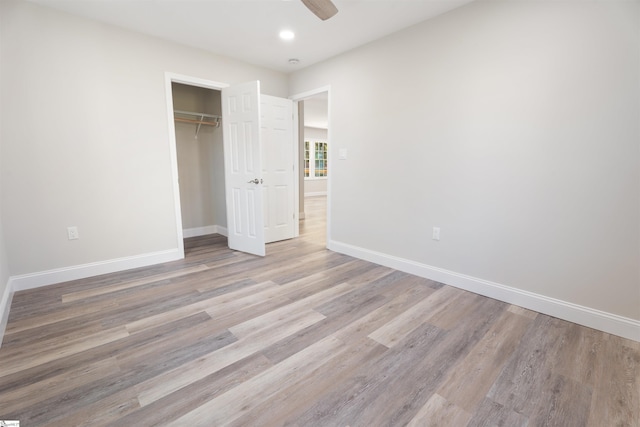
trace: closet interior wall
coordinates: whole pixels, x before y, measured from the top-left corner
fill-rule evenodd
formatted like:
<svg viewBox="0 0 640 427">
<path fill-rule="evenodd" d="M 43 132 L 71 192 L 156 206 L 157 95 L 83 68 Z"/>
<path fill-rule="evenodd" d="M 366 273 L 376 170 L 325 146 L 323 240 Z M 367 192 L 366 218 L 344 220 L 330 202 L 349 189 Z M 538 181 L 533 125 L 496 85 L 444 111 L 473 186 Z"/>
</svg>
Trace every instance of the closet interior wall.
<svg viewBox="0 0 640 427">
<path fill-rule="evenodd" d="M 197 131 L 198 125 L 175 121 L 180 197 L 184 237 L 189 237 L 220 232 L 225 234 L 227 225 L 226 216 L 224 177 L 224 161 L 222 127 L 203 125 Z M 220 91 L 181 84 L 172 83 L 173 104 L 174 110 L 217 115 L 221 115 L 221 102 Z"/>
</svg>

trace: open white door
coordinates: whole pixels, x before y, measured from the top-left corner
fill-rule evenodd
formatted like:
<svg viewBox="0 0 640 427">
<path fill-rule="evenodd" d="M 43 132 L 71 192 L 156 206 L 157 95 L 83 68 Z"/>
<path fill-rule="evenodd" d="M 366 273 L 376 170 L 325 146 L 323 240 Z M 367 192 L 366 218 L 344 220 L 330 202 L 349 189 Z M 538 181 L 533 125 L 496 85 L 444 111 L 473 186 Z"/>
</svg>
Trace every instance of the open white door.
<svg viewBox="0 0 640 427">
<path fill-rule="evenodd" d="M 263 187 L 265 239 L 266 243 L 293 238 L 295 234 L 295 178 L 296 162 L 293 129 L 293 101 L 267 95 L 261 95 L 261 121 L 262 169 Z"/>
<path fill-rule="evenodd" d="M 260 134 L 260 94 L 259 82 L 255 81 L 224 88 L 221 92 L 222 106 L 223 140 L 225 163 L 225 183 L 228 237 L 228 246 L 233 249 L 261 256 L 265 255 L 264 222 L 262 176 L 262 154 Z"/>
</svg>

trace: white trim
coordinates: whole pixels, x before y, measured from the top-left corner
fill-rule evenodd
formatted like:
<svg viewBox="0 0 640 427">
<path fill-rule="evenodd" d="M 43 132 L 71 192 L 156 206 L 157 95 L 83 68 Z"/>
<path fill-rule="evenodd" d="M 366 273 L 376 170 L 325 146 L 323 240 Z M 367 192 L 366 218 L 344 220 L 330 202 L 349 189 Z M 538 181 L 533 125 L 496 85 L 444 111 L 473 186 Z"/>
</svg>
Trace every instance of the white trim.
<svg viewBox="0 0 640 427">
<path fill-rule="evenodd" d="M 0 302 L 0 347 L 2 344 L 2 338 L 6 329 L 8 322 L 9 314 L 13 293 L 13 292 L 10 280 L 6 285 L 4 293 Z"/>
<path fill-rule="evenodd" d="M 229 87 L 229 84 L 220 82 L 213 81 L 196 77 L 175 73 L 170 72 L 166 72 L 165 75 L 173 82 L 192 86 L 196 86 L 209 89 L 221 90 L 223 88 Z M 173 103 L 170 106 L 171 115 L 173 120 Z"/>
<path fill-rule="evenodd" d="M 165 72 L 165 82 L 166 104 L 168 128 L 172 183 L 174 199 L 174 212 L 176 220 L 177 247 L 184 259 L 184 238 L 182 226 L 181 208 L 179 184 L 178 164 L 177 157 L 177 145 L 175 129 L 173 106 L 172 83 L 177 83 L 217 90 L 230 86 L 227 84 L 169 72 Z"/>
<path fill-rule="evenodd" d="M 432 280 L 502 301 L 585 326 L 636 341 L 640 342 L 640 320 L 632 319 L 523 290 L 416 262 L 332 240 L 326 247 L 331 250 Z"/>
<path fill-rule="evenodd" d="M 184 258 L 184 251 L 179 248 L 169 250 L 91 263 L 69 267 L 10 277 L 0 303 L 0 346 L 6 329 L 13 294 L 17 292 L 69 281 L 153 265 L 178 260 Z"/>
<path fill-rule="evenodd" d="M 325 92 L 330 93 L 331 86 L 330 85 L 326 85 L 321 87 L 293 95 L 288 98 L 297 101 L 304 100 L 305 98 L 309 98 L 314 96 Z"/>
<path fill-rule="evenodd" d="M 330 87 L 326 87 L 327 97 L 327 123 L 328 127 L 327 132 L 327 140 L 329 151 L 329 167 L 333 169 L 338 156 L 330 154 L 335 151 L 337 154 L 338 150 L 331 150 L 333 129 L 331 125 L 332 121 L 332 109 L 331 105 L 332 95 Z M 334 173 L 329 173 L 327 179 L 326 221 L 326 240 L 328 243 L 331 239 L 331 230 L 332 218 L 331 214 L 332 210 L 332 191 L 334 181 L 333 177 Z"/>
<path fill-rule="evenodd" d="M 304 196 L 307 197 L 321 196 L 325 196 L 327 195 L 327 191 L 321 191 L 319 192 L 313 192 L 305 193 Z"/>
<path fill-rule="evenodd" d="M 219 234 L 227 237 L 227 228 L 217 225 L 212 225 L 208 226 L 198 227 L 186 229 L 183 230 L 183 234 L 185 238 L 201 236 L 211 234 Z"/>
<path fill-rule="evenodd" d="M 299 126 L 299 108 L 298 101 L 292 100 L 292 122 L 293 154 L 294 197 L 294 238 L 299 237 L 300 217 L 299 219 L 300 195 L 299 148 L 300 143 L 299 138 L 300 133 Z"/>
<path fill-rule="evenodd" d="M 127 257 L 50 270 L 46 271 L 21 275 L 13 276 L 9 279 L 9 285 L 13 292 L 21 291 L 64 282 L 142 267 L 183 259 L 184 256 L 178 248 L 168 250 Z"/>
<path fill-rule="evenodd" d="M 177 248 L 184 255 L 184 245 L 182 231 L 182 223 L 178 172 L 177 149 L 175 126 L 173 109 L 172 78 L 170 73 L 165 73 L 165 92 L 167 107 L 168 121 L 167 119 L 169 140 L 170 162 L 172 182 L 172 187 L 174 198 L 174 213 L 176 222 Z"/>
<path fill-rule="evenodd" d="M 332 97 L 330 84 L 318 88 L 292 95 L 289 98 L 295 101 L 300 101 L 322 93 L 327 93 L 327 142 L 329 148 L 332 143 L 332 118 L 331 120 L 332 114 L 331 101 Z M 331 236 L 331 223 L 332 225 L 331 210 L 332 202 L 331 191 L 333 180 L 333 174 L 329 172 L 327 179 L 327 195 L 326 234 L 327 242 L 330 242 Z M 336 159 L 330 158 L 328 164 L 333 165 Z M 334 150 L 329 149 L 329 157 Z M 304 216 L 303 216 L 298 219 L 304 219 Z"/>
</svg>

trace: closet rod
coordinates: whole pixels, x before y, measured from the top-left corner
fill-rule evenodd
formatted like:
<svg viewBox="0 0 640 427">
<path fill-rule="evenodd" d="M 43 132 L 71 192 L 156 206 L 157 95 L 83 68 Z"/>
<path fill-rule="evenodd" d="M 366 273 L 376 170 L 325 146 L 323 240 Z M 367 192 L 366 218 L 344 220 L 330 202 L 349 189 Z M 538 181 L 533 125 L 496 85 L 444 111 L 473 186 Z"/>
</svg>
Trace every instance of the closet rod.
<svg viewBox="0 0 640 427">
<path fill-rule="evenodd" d="M 212 126 L 219 127 L 220 125 L 221 116 L 204 113 L 179 110 L 174 110 L 174 120 L 178 122 L 197 124 L 196 132 L 195 133 L 195 138 L 197 138 L 201 125 L 208 125 Z M 185 116 L 191 116 L 196 118 L 175 117 L 176 113 Z M 205 120 L 205 118 L 211 119 L 213 120 Z"/>
<path fill-rule="evenodd" d="M 204 117 L 220 119 L 221 117 L 222 116 L 196 112 L 187 111 L 179 110 L 174 110 L 174 113 L 187 115 L 200 116 Z"/>
<path fill-rule="evenodd" d="M 179 118 L 175 118 L 175 121 L 187 123 L 202 124 L 207 125 L 218 126 L 220 122 L 205 121 L 189 119 Z"/>
</svg>

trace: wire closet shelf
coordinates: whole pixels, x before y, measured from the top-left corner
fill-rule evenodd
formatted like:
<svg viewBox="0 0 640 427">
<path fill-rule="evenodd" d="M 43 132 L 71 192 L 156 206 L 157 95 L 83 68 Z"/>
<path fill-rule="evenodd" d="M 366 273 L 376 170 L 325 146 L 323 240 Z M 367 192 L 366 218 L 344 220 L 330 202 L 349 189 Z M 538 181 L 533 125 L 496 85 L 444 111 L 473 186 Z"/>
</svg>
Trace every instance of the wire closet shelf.
<svg viewBox="0 0 640 427">
<path fill-rule="evenodd" d="M 174 120 L 177 122 L 188 123 L 197 125 L 196 130 L 195 137 L 197 138 L 200 129 L 202 125 L 220 127 L 221 120 L 221 116 L 198 112 L 194 112 L 179 110 L 174 110 Z"/>
</svg>

